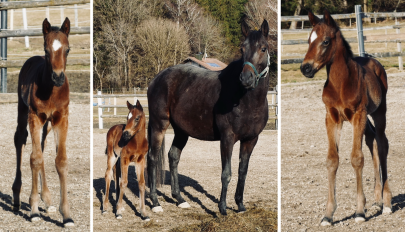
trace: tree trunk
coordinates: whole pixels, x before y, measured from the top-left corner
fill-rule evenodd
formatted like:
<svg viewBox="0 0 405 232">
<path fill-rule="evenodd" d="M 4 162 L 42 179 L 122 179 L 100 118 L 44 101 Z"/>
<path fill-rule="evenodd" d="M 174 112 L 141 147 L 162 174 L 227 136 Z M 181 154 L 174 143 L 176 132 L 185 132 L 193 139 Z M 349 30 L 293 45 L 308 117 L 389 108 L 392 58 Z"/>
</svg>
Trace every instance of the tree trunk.
<svg viewBox="0 0 405 232">
<path fill-rule="evenodd" d="M 364 7 L 363 12 L 366 13 L 368 12 L 368 5 L 367 7 L 368 0 L 364 0 L 364 2 L 363 9 Z M 371 23 L 371 18 L 367 18 L 369 17 L 365 18 L 364 17 L 364 21 L 370 23 Z"/>
<path fill-rule="evenodd" d="M 344 9 L 343 8 L 344 13 L 347 13 L 347 0 L 343 0 L 343 7 Z"/>
<path fill-rule="evenodd" d="M 302 1 L 304 0 L 297 0 L 297 6 L 295 12 L 294 11 L 294 16 L 298 16 L 300 13 L 302 5 Z M 289 29 L 296 29 L 297 25 L 297 21 L 292 21 Z"/>
</svg>

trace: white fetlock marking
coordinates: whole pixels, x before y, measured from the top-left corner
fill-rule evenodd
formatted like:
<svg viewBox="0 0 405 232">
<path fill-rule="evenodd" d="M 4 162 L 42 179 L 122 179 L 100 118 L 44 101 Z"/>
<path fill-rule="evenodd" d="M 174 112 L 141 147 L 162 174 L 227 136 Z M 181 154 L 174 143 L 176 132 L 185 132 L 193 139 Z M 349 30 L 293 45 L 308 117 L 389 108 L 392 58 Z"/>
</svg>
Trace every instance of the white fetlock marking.
<svg viewBox="0 0 405 232">
<path fill-rule="evenodd" d="M 49 206 L 47 210 L 47 213 L 56 213 L 56 209 L 57 211 L 56 207 L 52 206 Z"/>
<path fill-rule="evenodd" d="M 327 221 L 322 221 L 321 224 L 321 226 L 331 226 L 331 223 Z"/>
<path fill-rule="evenodd" d="M 157 207 L 152 208 L 152 212 L 156 213 L 163 212 L 163 208 L 161 206 L 157 206 Z"/>
<path fill-rule="evenodd" d="M 41 218 L 39 217 L 33 217 L 32 219 L 31 217 L 31 222 L 37 222 L 41 220 Z"/>
<path fill-rule="evenodd" d="M 356 217 L 355 220 L 356 223 L 360 223 L 365 222 L 365 218 L 361 217 Z"/>
<path fill-rule="evenodd" d="M 392 213 L 392 209 L 389 207 L 384 207 L 383 210 L 383 214 L 391 214 Z"/>
<path fill-rule="evenodd" d="M 150 221 L 150 218 L 146 218 L 148 219 L 145 219 L 142 221 L 146 222 Z"/>
<path fill-rule="evenodd" d="M 120 215 L 115 218 L 117 219 L 122 219 L 122 216 Z"/>
<path fill-rule="evenodd" d="M 69 223 L 65 223 L 64 226 L 65 227 L 74 227 L 74 223 L 72 222 L 67 222 Z"/>
<path fill-rule="evenodd" d="M 182 203 L 177 206 L 180 208 L 189 208 L 192 207 L 188 204 L 190 203 L 185 202 Z"/>
</svg>

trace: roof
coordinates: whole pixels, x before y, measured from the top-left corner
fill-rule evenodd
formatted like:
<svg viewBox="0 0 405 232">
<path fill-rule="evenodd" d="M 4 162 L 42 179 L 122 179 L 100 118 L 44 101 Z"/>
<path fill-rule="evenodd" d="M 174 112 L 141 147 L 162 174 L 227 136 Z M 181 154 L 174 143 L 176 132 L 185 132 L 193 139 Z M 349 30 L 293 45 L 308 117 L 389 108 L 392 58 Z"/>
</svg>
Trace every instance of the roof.
<svg viewBox="0 0 405 232">
<path fill-rule="evenodd" d="M 212 58 L 204 58 L 201 60 L 196 59 L 198 58 L 192 57 L 188 57 L 182 62 L 185 63 L 193 62 L 197 64 L 201 67 L 214 71 L 218 71 L 222 70 L 228 66 L 224 63 L 216 59 Z"/>
</svg>

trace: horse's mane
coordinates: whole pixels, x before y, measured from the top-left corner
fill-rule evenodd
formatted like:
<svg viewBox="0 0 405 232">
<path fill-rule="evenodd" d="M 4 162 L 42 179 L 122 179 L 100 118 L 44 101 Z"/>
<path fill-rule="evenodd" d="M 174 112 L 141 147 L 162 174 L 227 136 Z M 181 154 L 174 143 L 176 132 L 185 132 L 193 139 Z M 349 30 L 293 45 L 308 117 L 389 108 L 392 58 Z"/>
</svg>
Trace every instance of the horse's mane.
<svg viewBox="0 0 405 232">
<path fill-rule="evenodd" d="M 51 31 L 56 32 L 60 30 L 60 28 L 56 26 L 51 26 Z"/>
</svg>

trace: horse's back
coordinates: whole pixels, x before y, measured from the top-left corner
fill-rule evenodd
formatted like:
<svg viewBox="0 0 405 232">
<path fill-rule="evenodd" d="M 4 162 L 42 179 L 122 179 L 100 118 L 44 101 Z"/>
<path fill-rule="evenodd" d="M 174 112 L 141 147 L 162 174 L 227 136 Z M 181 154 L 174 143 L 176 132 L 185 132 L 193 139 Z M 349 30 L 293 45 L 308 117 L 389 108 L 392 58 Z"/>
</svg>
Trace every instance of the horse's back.
<svg viewBox="0 0 405 232">
<path fill-rule="evenodd" d="M 29 94 L 32 87 L 32 85 L 35 81 L 36 78 L 41 74 L 40 70 L 45 64 L 45 57 L 41 56 L 36 56 L 29 58 L 24 64 L 20 71 L 19 75 L 18 86 L 18 94 L 21 99 L 28 107 L 29 103 Z"/>
</svg>

